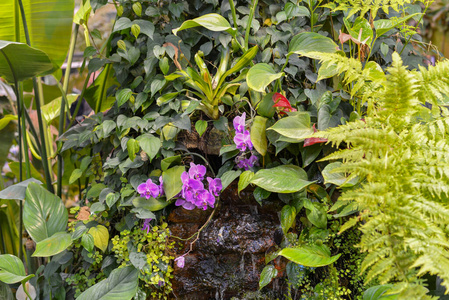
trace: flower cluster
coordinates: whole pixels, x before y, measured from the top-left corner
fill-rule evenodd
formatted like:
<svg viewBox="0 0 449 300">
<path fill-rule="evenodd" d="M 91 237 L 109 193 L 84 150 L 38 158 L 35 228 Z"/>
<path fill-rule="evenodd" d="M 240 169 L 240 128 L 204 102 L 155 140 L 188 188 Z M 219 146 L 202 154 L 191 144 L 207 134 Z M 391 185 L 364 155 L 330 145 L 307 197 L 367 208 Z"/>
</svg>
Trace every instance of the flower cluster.
<svg viewBox="0 0 449 300">
<path fill-rule="evenodd" d="M 206 189 L 204 183 L 203 183 L 206 172 L 206 167 L 199 164 L 190 163 L 190 167 L 189 172 L 183 172 L 181 179 L 183 184 L 179 199 L 175 203 L 176 206 L 181 206 L 189 211 L 197 207 L 206 210 L 208 206 L 213 208 L 215 203 L 215 197 L 219 195 L 222 189 L 221 179 L 217 178 L 213 179 L 211 177 L 207 177 L 208 189 Z"/>
<path fill-rule="evenodd" d="M 236 116 L 233 121 L 233 124 L 236 134 L 234 137 L 234 143 L 236 144 L 236 148 L 242 152 L 236 157 L 236 163 L 238 168 L 242 168 L 248 170 L 254 166 L 257 162 L 258 158 L 254 155 L 253 151 L 253 146 L 250 137 L 250 131 L 246 130 L 245 125 L 246 113 L 244 113 L 240 116 Z M 249 158 L 246 158 L 246 151 L 249 150 L 251 154 Z"/>
<path fill-rule="evenodd" d="M 162 176 L 159 177 L 160 184 L 158 185 L 154 183 L 151 179 L 149 179 L 144 183 L 140 184 L 137 188 L 137 190 L 141 197 L 145 197 L 147 199 L 153 198 L 157 198 L 159 196 L 164 194 Z"/>
</svg>

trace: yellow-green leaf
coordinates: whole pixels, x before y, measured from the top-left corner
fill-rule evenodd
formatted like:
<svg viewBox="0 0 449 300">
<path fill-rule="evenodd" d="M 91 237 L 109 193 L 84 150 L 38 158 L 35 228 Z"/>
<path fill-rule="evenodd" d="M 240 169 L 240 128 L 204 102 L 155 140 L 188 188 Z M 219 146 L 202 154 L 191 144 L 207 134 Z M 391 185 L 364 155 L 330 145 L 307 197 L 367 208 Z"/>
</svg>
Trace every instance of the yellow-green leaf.
<svg viewBox="0 0 449 300">
<path fill-rule="evenodd" d="M 88 233 L 92 235 L 94 239 L 94 245 L 98 248 L 104 252 L 106 251 L 108 245 L 109 239 L 109 234 L 108 230 L 105 226 L 101 225 L 97 225 L 96 227 L 93 227 L 89 229 Z"/>
</svg>

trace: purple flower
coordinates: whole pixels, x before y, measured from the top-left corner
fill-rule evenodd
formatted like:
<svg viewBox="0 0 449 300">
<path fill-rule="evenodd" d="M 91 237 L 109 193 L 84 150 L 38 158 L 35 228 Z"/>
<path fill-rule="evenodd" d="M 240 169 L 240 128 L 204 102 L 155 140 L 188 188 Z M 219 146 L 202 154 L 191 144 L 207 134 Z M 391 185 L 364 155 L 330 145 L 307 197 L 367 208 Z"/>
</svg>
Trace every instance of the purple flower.
<svg viewBox="0 0 449 300">
<path fill-rule="evenodd" d="M 213 208 L 214 206 L 215 201 L 215 197 L 208 191 L 207 190 L 203 190 L 199 192 L 196 203 L 197 207 L 202 208 L 204 209 L 202 210 L 206 210 L 208 205 Z"/>
<path fill-rule="evenodd" d="M 146 229 L 147 233 L 148 234 L 151 228 L 150 221 L 153 219 L 151 218 L 147 218 L 149 219 L 145 219 L 142 229 L 143 230 L 145 231 Z"/>
<path fill-rule="evenodd" d="M 160 175 L 159 180 L 160 184 L 159 185 L 160 194 L 161 196 L 164 195 L 163 181 L 163 177 L 161 176 Z"/>
<path fill-rule="evenodd" d="M 190 178 L 195 179 L 197 179 L 201 181 L 204 179 L 204 175 L 206 174 L 206 167 L 200 164 L 196 165 L 195 164 L 191 162 L 190 165 L 189 174 Z"/>
<path fill-rule="evenodd" d="M 209 190 L 211 194 L 218 197 L 222 189 L 222 186 L 221 179 L 219 178 L 212 179 L 211 177 L 207 177 L 207 179 L 209 186 Z"/>
<path fill-rule="evenodd" d="M 185 265 L 185 257 L 183 256 L 181 256 L 177 258 L 176 257 L 175 261 L 177 265 L 178 268 L 183 268 Z"/>
<path fill-rule="evenodd" d="M 159 186 L 154 183 L 153 183 L 151 179 L 149 179 L 144 183 L 140 184 L 137 188 L 137 190 L 141 197 L 145 197 L 146 199 L 150 199 L 150 197 L 151 197 L 155 198 L 159 196 L 160 193 Z"/>
<path fill-rule="evenodd" d="M 256 155 L 251 154 L 250 158 L 246 158 L 242 155 L 241 155 L 236 158 L 237 166 L 238 168 L 242 168 L 246 170 L 248 170 L 256 165 L 258 159 Z"/>
<path fill-rule="evenodd" d="M 179 198 L 181 199 L 177 199 L 175 203 L 176 206 L 182 206 L 184 209 L 189 210 L 193 210 L 196 206 L 196 205 L 190 202 L 187 202 L 186 200 Z"/>
<path fill-rule="evenodd" d="M 237 133 L 234 138 L 234 143 L 236 144 L 236 148 L 243 152 L 244 150 L 245 152 L 247 148 L 251 150 L 253 147 L 251 140 L 249 131 L 247 130 L 242 133 Z"/>
<path fill-rule="evenodd" d="M 236 132 L 241 133 L 245 130 L 245 124 L 246 114 L 245 112 L 240 116 L 236 116 L 233 120 L 233 125 Z"/>
</svg>

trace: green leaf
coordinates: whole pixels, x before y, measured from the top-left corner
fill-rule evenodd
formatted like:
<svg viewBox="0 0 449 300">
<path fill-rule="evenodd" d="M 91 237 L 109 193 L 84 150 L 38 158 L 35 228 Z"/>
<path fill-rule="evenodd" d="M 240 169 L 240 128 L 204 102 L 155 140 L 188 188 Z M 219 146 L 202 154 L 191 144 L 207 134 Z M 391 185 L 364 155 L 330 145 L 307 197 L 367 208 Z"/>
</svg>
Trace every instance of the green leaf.
<svg viewBox="0 0 449 300">
<path fill-rule="evenodd" d="M 346 176 L 345 173 L 341 172 L 335 172 L 343 166 L 342 162 L 334 162 L 329 164 L 322 170 L 322 175 L 324 179 L 324 184 L 330 183 L 334 184 L 340 187 L 351 187 L 357 184 L 358 182 L 358 177 L 350 176 Z"/>
<path fill-rule="evenodd" d="M 276 73 L 270 65 L 265 63 L 259 63 L 250 68 L 246 77 L 247 84 L 249 88 L 259 92 L 265 92 L 266 87 L 272 82 L 280 78 L 286 74 L 284 72 Z"/>
<path fill-rule="evenodd" d="M 59 116 L 60 112 L 62 97 L 59 97 L 46 104 L 41 107 L 43 117 L 47 123 L 48 124 Z M 71 95 L 67 95 L 68 104 L 65 104 L 69 107 L 76 101 L 79 95 L 73 94 L 69 94 Z"/>
<path fill-rule="evenodd" d="M 289 2 L 285 4 L 284 10 L 286 14 L 287 19 L 290 19 L 294 17 L 310 17 L 310 13 L 308 9 L 306 7 L 296 4 Z"/>
<path fill-rule="evenodd" d="M 282 208 L 281 213 L 281 226 L 285 235 L 286 235 L 288 231 L 293 225 L 295 221 L 296 215 L 296 211 L 295 207 L 288 205 L 286 205 Z"/>
<path fill-rule="evenodd" d="M 278 273 L 277 269 L 272 265 L 269 265 L 265 266 L 261 273 L 259 283 L 259 289 L 261 289 L 270 283 L 272 279 L 276 277 Z"/>
<path fill-rule="evenodd" d="M 195 128 L 201 138 L 202 134 L 203 135 L 206 130 L 208 125 L 206 120 L 198 120 L 195 124 Z"/>
<path fill-rule="evenodd" d="M 0 281 L 0 299 L 7 300 L 14 300 L 17 298 L 15 297 L 14 297 L 10 287 L 5 283 Z"/>
<path fill-rule="evenodd" d="M 96 227 L 91 227 L 88 232 L 88 233 L 92 235 L 94 240 L 94 245 L 98 248 L 104 252 L 106 251 L 108 245 L 109 239 L 109 234 L 108 230 L 105 226 L 101 225 L 97 225 Z"/>
<path fill-rule="evenodd" d="M 11 284 L 19 282 L 23 282 L 35 276 L 34 274 L 26 275 L 24 266 L 21 260 L 17 257 L 13 255 L 7 254 L 3 254 L 5 255 L 0 255 L 0 281 L 7 284 Z"/>
<path fill-rule="evenodd" d="M 357 217 L 353 217 L 346 222 L 342 225 L 341 226 L 338 233 L 339 234 L 343 233 L 345 231 L 350 228 L 354 226 L 358 223 L 359 219 L 358 215 Z"/>
<path fill-rule="evenodd" d="M 315 245 L 307 245 L 297 248 L 285 248 L 280 251 L 279 255 L 283 256 L 288 259 L 298 264 L 309 267 L 320 267 L 325 266 L 331 264 L 337 260 L 341 255 L 341 254 L 336 255 L 331 257 L 329 249 L 324 245 L 319 246 Z"/>
<path fill-rule="evenodd" d="M 179 155 L 175 155 L 177 156 L 170 156 L 166 158 L 161 161 L 161 167 L 162 171 L 166 171 L 169 167 L 179 164 L 181 161 L 181 156 Z"/>
<path fill-rule="evenodd" d="M 303 141 L 307 137 L 314 133 L 310 123 L 310 115 L 306 112 L 299 112 L 292 116 L 282 118 L 272 126 L 266 130 L 273 130 L 285 137 L 292 139 L 298 142 Z"/>
<path fill-rule="evenodd" d="M 15 200 L 25 200 L 27 186 L 31 183 L 42 184 L 39 180 L 32 178 L 25 180 L 16 184 L 10 186 L 0 191 L 0 199 Z"/>
<path fill-rule="evenodd" d="M 134 161 L 135 157 L 136 157 L 136 153 L 138 153 L 140 149 L 139 143 L 137 140 L 133 139 L 129 139 L 127 142 L 127 149 L 129 157 L 132 160 L 130 161 Z"/>
<path fill-rule="evenodd" d="M 76 299 L 79 300 L 118 300 L 116 299 L 125 300 L 129 300 L 133 298 L 137 292 L 139 279 L 138 279 L 139 271 L 132 266 L 127 266 L 127 267 L 115 269 L 112 271 L 108 278 L 96 284 L 85 291 Z"/>
<path fill-rule="evenodd" d="M 274 92 L 272 92 L 265 95 L 260 102 L 257 107 L 257 113 L 262 116 L 267 118 L 271 118 L 273 117 L 275 112 L 275 108 L 273 107 L 274 103 L 273 98 Z"/>
<path fill-rule="evenodd" d="M 74 7 L 74 0 L 28 0 L 23 2 L 31 43 L 31 47 L 38 49 L 46 53 L 53 63 L 59 67 L 63 64 L 66 58 L 71 36 Z M 2 1 L 0 12 L 0 40 L 22 42 L 26 41 L 20 16 L 19 6 L 16 1 Z M 33 57 L 22 57 L 24 63 L 33 61 Z M 17 24 L 21 28 L 15 28 Z"/>
<path fill-rule="evenodd" d="M 118 193 L 109 193 L 106 197 L 106 203 L 110 209 L 113 205 L 117 202 L 120 197 L 120 194 Z"/>
<path fill-rule="evenodd" d="M 140 136 L 136 140 L 139 141 L 140 146 L 142 149 L 148 156 L 151 162 L 152 160 L 157 154 L 162 145 L 160 140 L 161 139 L 149 134 L 145 134 Z"/>
<path fill-rule="evenodd" d="M 72 184 L 82 176 L 83 172 L 81 169 L 74 169 L 72 172 L 72 173 L 69 180 L 69 184 Z"/>
<path fill-rule="evenodd" d="M 137 208 L 141 208 L 145 209 L 149 211 L 156 211 L 160 210 L 164 208 L 170 204 L 170 202 L 164 200 L 152 198 L 148 199 L 141 197 L 137 197 L 133 199 L 133 205 Z M 136 212 L 140 213 L 139 211 Z"/>
<path fill-rule="evenodd" d="M 317 227 L 322 229 L 326 229 L 327 227 L 327 215 L 326 210 L 322 207 L 320 203 L 314 202 L 312 203 L 309 199 L 305 199 L 303 203 L 304 203 L 304 207 L 307 209 L 306 212 L 307 217 L 310 222 Z"/>
<path fill-rule="evenodd" d="M 123 104 L 129 100 L 132 95 L 132 93 L 131 89 L 127 88 L 119 90 L 116 94 L 117 104 L 118 108 L 119 107 L 123 105 Z"/>
<path fill-rule="evenodd" d="M 92 252 L 94 248 L 94 239 L 92 235 L 88 233 L 87 233 L 83 235 L 81 240 L 81 244 L 88 252 Z"/>
<path fill-rule="evenodd" d="M 129 255 L 129 259 L 132 264 L 136 269 L 141 270 L 147 265 L 147 257 L 145 253 L 139 252 L 131 252 Z"/>
<path fill-rule="evenodd" d="M 3 118 L 0 119 L 0 130 L 4 129 L 11 121 L 16 120 L 19 118 L 15 115 L 7 114 L 8 115 L 4 115 Z"/>
<path fill-rule="evenodd" d="M 2 76 L 9 82 L 14 84 L 15 80 L 20 81 L 45 73 L 53 69 L 53 65 L 47 54 L 39 50 L 30 47 L 25 44 L 0 40 L 0 76 Z"/>
<path fill-rule="evenodd" d="M 320 34 L 312 32 L 303 32 L 293 37 L 289 45 L 288 56 L 295 54 L 312 58 L 316 58 L 313 54 L 314 52 L 327 53 L 335 53 L 338 49 L 338 45 L 331 39 Z"/>
<path fill-rule="evenodd" d="M 207 29 L 213 31 L 225 31 L 231 34 L 231 35 L 235 35 L 236 29 L 231 27 L 229 23 L 225 18 L 220 15 L 215 13 L 210 13 L 212 14 L 207 14 L 197 18 L 183 22 L 179 28 L 173 29 L 173 32 L 176 36 L 179 31 L 199 26 L 205 27 Z"/>
<path fill-rule="evenodd" d="M 271 192 L 264 189 L 260 187 L 256 187 L 256 188 L 253 193 L 255 199 L 261 206 L 262 204 L 262 200 L 264 200 L 268 198 L 271 194 Z"/>
<path fill-rule="evenodd" d="M 373 22 L 374 23 L 374 27 L 376 31 L 376 36 L 379 37 L 383 35 L 392 29 L 405 22 L 417 15 L 420 15 L 420 13 L 417 13 L 409 15 L 401 18 L 389 19 L 380 19 Z"/>
<path fill-rule="evenodd" d="M 387 293 L 394 286 L 391 284 L 386 284 L 384 285 L 380 285 L 371 287 L 366 290 L 363 295 L 363 300 L 394 300 L 398 299 L 398 294 L 386 295 L 383 294 Z"/>
<path fill-rule="evenodd" d="M 238 184 L 238 192 L 240 195 L 240 192 L 246 188 L 249 184 L 254 175 L 254 172 L 248 170 L 241 173 Z"/>
<path fill-rule="evenodd" d="M 93 84 L 86 90 L 85 94 L 85 98 L 91 108 L 94 109 L 95 113 L 102 112 L 108 109 L 110 109 L 115 102 L 116 98 L 111 96 L 108 97 L 107 91 L 112 85 L 116 84 L 116 80 L 114 74 L 114 70 L 111 64 L 107 64 L 95 80 Z"/>
<path fill-rule="evenodd" d="M 238 171 L 234 170 L 231 170 L 226 172 L 221 176 L 222 186 L 222 191 L 226 189 L 235 179 L 239 177 L 242 172 L 239 169 Z"/>
<path fill-rule="evenodd" d="M 181 191 L 182 187 L 181 175 L 185 170 L 184 166 L 176 166 L 167 170 L 162 173 L 163 179 L 163 184 L 166 197 L 167 201 L 171 199 L 177 194 Z"/>
<path fill-rule="evenodd" d="M 291 165 L 282 165 L 277 167 L 269 169 L 262 169 L 257 172 L 250 182 L 266 190 L 271 192 L 284 193 L 291 193 L 296 192 L 302 190 L 313 182 L 307 180 L 307 173 L 301 168 L 297 166 Z"/>
<path fill-rule="evenodd" d="M 250 63 L 257 53 L 258 51 L 258 46 L 254 46 L 245 52 L 230 69 L 226 71 L 220 79 L 216 90 L 218 91 L 225 79 L 232 74 L 234 74 L 242 69 Z"/>
<path fill-rule="evenodd" d="M 57 232 L 65 231 L 68 220 L 68 213 L 61 199 L 55 195 L 51 193 L 41 186 L 31 181 L 26 191 L 25 201 L 23 211 L 23 220 L 25 228 L 34 241 L 37 243 L 50 237 Z"/>
<path fill-rule="evenodd" d="M 251 127 L 250 133 L 251 141 L 254 147 L 257 151 L 259 153 L 263 156 L 265 156 L 267 151 L 266 127 L 267 118 L 260 116 L 256 116 Z"/>
<path fill-rule="evenodd" d="M 36 244 L 36 249 L 32 256 L 35 257 L 47 257 L 55 255 L 67 249 L 72 243 L 71 235 L 64 231 L 65 232 L 60 232 L 56 233 L 50 237 L 37 243 Z"/>
</svg>

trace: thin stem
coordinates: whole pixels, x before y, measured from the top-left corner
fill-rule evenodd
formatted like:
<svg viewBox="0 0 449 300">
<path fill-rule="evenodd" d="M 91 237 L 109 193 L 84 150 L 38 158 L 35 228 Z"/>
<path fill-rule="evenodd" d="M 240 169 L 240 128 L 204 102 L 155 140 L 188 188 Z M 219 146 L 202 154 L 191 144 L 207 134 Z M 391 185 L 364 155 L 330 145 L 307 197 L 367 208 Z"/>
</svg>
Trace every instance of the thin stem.
<svg viewBox="0 0 449 300">
<path fill-rule="evenodd" d="M 88 74 L 84 83 L 82 92 L 81 93 L 77 101 L 77 105 L 74 112 L 72 116 L 72 118 L 68 126 L 70 128 L 74 122 L 78 113 L 80 106 L 84 97 L 85 92 L 87 88 L 87 85 L 89 81 L 90 77 L 92 73 L 88 73 Z"/>
<path fill-rule="evenodd" d="M 233 25 L 236 29 L 237 27 L 237 21 L 236 14 L 235 5 L 233 1 L 234 0 L 229 0 L 229 2 L 231 10 L 233 21 Z"/>
<path fill-rule="evenodd" d="M 246 28 L 244 44 L 244 47 L 245 51 L 248 50 L 248 44 L 250 32 L 251 27 L 254 16 L 255 10 L 258 3 L 258 0 L 253 0 L 253 2 L 250 11 L 248 21 Z"/>
<path fill-rule="evenodd" d="M 186 152 L 186 153 L 180 155 L 183 156 L 187 156 L 191 155 L 199 157 L 203 160 L 206 166 L 209 167 L 210 170 L 214 178 L 215 177 L 216 177 L 215 173 L 210 165 L 206 159 L 206 158 L 201 155 L 197 153 L 190 152 Z M 185 150 L 178 148 L 174 150 L 181 150 L 185 151 Z"/>
<path fill-rule="evenodd" d="M 428 3 L 425 8 L 425 9 L 421 15 L 421 16 L 414 29 L 415 32 L 421 22 L 428 9 L 433 1 L 428 1 Z M 413 35 L 410 35 L 405 44 L 401 50 L 399 54 L 400 55 L 401 55 L 403 51 L 410 41 Z"/>
</svg>

